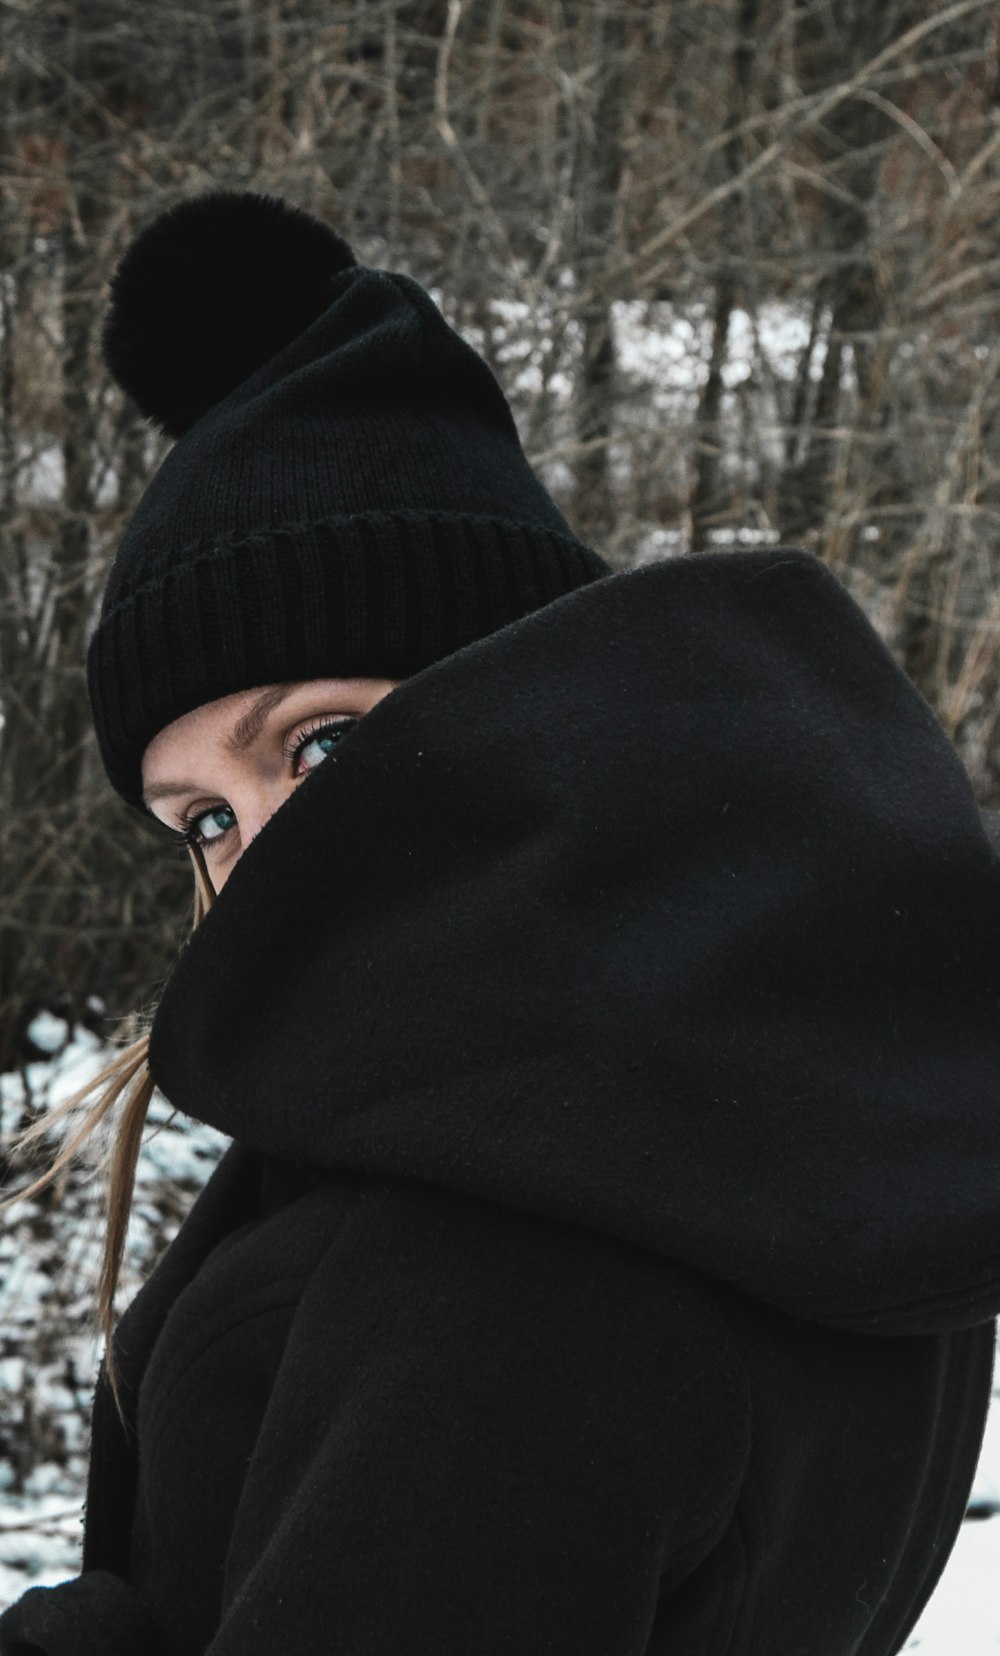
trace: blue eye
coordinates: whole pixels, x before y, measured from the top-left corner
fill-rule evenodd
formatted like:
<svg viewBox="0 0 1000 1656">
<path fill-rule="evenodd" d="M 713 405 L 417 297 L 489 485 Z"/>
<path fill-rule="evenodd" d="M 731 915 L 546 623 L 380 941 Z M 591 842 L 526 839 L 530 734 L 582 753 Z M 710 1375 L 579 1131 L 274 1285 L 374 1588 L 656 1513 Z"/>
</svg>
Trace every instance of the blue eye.
<svg viewBox="0 0 1000 1656">
<path fill-rule="evenodd" d="M 343 734 L 359 722 L 359 718 L 347 716 L 334 721 L 326 720 L 300 732 L 294 745 L 285 751 L 285 757 L 294 775 L 307 775 L 317 768 L 330 753 Z M 189 844 L 205 847 L 219 842 L 237 823 L 235 812 L 225 803 L 194 814 L 181 822 L 180 833 L 183 840 Z"/>
<path fill-rule="evenodd" d="M 235 825 L 235 814 L 230 807 L 223 805 L 209 809 L 186 821 L 183 825 L 184 838 L 190 843 L 205 845 L 218 840 Z"/>
<path fill-rule="evenodd" d="M 330 753 L 346 729 L 353 727 L 359 721 L 354 718 L 345 718 L 333 723 L 329 723 L 313 728 L 302 735 L 294 749 L 292 757 L 295 768 L 308 772 L 314 770 Z"/>
</svg>

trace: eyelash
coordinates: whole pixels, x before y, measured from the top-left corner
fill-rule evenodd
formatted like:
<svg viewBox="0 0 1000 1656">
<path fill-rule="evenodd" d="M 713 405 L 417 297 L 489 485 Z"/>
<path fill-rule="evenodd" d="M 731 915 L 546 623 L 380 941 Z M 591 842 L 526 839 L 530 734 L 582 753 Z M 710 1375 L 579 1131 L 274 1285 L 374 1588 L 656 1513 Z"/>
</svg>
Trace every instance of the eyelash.
<svg viewBox="0 0 1000 1656">
<path fill-rule="evenodd" d="M 334 720 L 321 718 L 301 729 L 291 744 L 286 744 L 283 751 L 286 763 L 293 766 L 303 750 L 316 736 L 336 732 L 341 734 L 359 722 L 358 717 L 347 716 Z M 223 806 L 202 808 L 181 818 L 175 834 L 182 844 L 205 847 L 210 843 L 217 843 L 228 830 L 211 842 L 205 839 L 198 827 L 199 821 L 213 811 L 228 808 Z"/>
<path fill-rule="evenodd" d="M 358 718 L 349 716 L 343 716 L 337 719 L 321 718 L 301 729 L 292 743 L 284 747 L 284 756 L 288 764 L 293 765 L 303 750 L 314 737 L 325 733 L 340 732 L 358 723 Z"/>
</svg>

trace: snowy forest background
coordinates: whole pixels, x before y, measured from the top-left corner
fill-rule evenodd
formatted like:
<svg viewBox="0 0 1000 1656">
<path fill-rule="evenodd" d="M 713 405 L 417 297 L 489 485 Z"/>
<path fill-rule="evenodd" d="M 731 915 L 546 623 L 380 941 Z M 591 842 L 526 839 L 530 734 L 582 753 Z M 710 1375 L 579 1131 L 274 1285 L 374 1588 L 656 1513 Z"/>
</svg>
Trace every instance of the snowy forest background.
<svg viewBox="0 0 1000 1656">
<path fill-rule="evenodd" d="M 984 805 L 1000 806 L 1000 94 L 996 0 L 266 0 L 0 0 L 0 1130 L 9 1131 L 99 1062 L 105 1043 L 151 1007 L 190 919 L 189 867 L 106 789 L 88 726 L 83 659 L 108 560 L 124 522 L 164 450 L 105 380 L 97 356 L 105 281 L 138 224 L 181 197 L 218 185 L 270 189 L 330 219 L 367 261 L 413 272 L 493 363 L 512 398 L 527 452 L 579 531 L 616 565 L 779 540 L 812 547 L 849 584 L 957 744 Z M 32 1578 L 72 1571 L 94 1342 L 87 1330 L 99 1228 L 99 1192 L 75 1175 L 57 1195 L 30 1204 L 0 1230 L 0 1604 Z M 962 1572 L 963 1628 L 943 1585 L 919 1639 L 926 1654 L 1000 1649 L 1000 1604 L 973 1585 L 1000 1574 L 1000 1456 L 990 1447 L 951 1572 Z M 219 1146 L 164 1111 L 145 1158 L 127 1284 L 133 1287 L 174 1230 Z"/>
</svg>

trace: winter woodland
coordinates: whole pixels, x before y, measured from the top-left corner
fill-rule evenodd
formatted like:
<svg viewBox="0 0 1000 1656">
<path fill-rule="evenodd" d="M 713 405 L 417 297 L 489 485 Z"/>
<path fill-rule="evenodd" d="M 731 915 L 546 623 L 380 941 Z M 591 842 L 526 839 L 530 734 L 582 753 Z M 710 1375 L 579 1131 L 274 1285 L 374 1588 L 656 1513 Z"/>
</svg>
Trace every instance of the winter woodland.
<svg viewBox="0 0 1000 1656">
<path fill-rule="evenodd" d="M 413 272 L 493 363 L 512 398 L 527 451 L 581 534 L 616 565 L 779 541 L 813 548 L 850 586 L 956 743 L 983 805 L 1000 806 L 1000 89 L 994 0 L 311 0 L 3 0 L 0 36 L 0 1130 L 9 1131 L 93 1070 L 105 1045 L 151 1009 L 190 919 L 188 866 L 108 792 L 89 731 L 82 663 L 106 567 L 123 523 L 165 447 L 109 387 L 97 358 L 104 283 L 135 227 L 166 204 L 215 185 L 272 190 L 330 219 L 367 261 Z M 89 1326 L 100 1222 L 100 1187 L 84 1169 L 0 1228 L 0 1602 L 75 1569 L 89 1394 L 97 1347 Z M 1000 1432 L 990 1430 L 970 1513 L 940 1586 L 910 1644 L 927 1656 L 969 1656 L 1000 1648 Z M 217 1140 L 158 1105 L 144 1158 L 125 1289 L 131 1291 L 165 1244 L 218 1153 Z"/>
</svg>

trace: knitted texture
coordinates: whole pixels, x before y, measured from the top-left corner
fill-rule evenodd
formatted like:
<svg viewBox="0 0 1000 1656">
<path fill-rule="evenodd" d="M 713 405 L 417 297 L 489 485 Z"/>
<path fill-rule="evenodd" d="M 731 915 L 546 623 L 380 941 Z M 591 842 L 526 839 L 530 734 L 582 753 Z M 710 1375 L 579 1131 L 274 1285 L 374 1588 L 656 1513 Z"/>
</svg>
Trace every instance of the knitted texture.
<svg viewBox="0 0 1000 1656">
<path fill-rule="evenodd" d="M 507 402 L 487 364 L 446 322 L 425 289 L 409 277 L 355 264 L 327 282 L 328 303 L 314 320 L 184 431 L 149 486 L 126 532 L 110 574 L 88 658 L 88 685 L 101 754 L 112 785 L 130 803 L 141 805 L 141 755 L 157 731 L 193 708 L 238 690 L 313 677 L 409 675 L 609 571 L 605 563 L 577 539 L 524 456 Z M 248 212 L 264 198 L 246 197 Z"/>
</svg>

